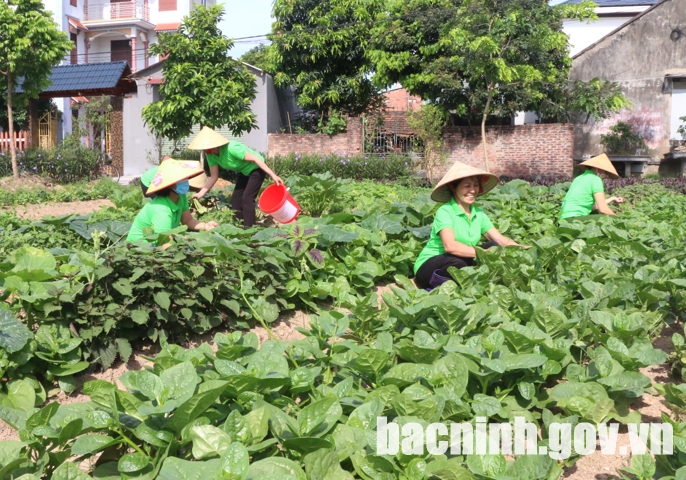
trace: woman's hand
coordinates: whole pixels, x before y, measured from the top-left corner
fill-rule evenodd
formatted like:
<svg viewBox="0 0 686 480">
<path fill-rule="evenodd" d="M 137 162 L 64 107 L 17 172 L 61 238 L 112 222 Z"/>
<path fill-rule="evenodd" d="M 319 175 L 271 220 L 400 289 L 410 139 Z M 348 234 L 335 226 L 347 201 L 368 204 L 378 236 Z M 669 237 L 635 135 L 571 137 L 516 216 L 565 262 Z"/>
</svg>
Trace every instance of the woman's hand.
<svg viewBox="0 0 686 480">
<path fill-rule="evenodd" d="M 200 230 L 209 231 L 217 227 L 219 223 L 212 221 L 208 221 L 210 222 L 199 222 L 196 226 L 197 230 Z"/>
<path fill-rule="evenodd" d="M 278 176 L 276 174 L 272 174 L 271 177 L 271 178 L 276 184 L 277 185 L 283 185 L 284 183 L 282 179 Z"/>
</svg>

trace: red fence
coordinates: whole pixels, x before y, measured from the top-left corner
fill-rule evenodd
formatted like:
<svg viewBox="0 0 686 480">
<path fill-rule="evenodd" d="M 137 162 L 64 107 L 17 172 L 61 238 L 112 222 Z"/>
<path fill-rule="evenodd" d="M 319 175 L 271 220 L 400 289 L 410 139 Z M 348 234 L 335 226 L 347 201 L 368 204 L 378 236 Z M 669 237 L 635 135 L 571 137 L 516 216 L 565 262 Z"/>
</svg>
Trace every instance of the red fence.
<svg viewBox="0 0 686 480">
<path fill-rule="evenodd" d="M 21 151 L 25 150 L 28 146 L 28 132 L 24 131 L 17 131 L 19 132 L 14 132 L 14 136 L 13 140 L 16 150 Z M 9 132 L 5 131 L 0 132 L 0 152 L 9 152 L 11 143 Z"/>
</svg>

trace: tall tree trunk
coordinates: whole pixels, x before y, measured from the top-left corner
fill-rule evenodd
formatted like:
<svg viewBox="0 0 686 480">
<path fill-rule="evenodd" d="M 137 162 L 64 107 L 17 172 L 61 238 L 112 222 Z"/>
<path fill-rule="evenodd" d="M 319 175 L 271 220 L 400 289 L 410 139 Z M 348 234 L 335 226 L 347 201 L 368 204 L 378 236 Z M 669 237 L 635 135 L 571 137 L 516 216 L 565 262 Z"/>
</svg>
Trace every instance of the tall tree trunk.
<svg viewBox="0 0 686 480">
<path fill-rule="evenodd" d="M 7 71 L 7 97 L 8 119 L 9 137 L 11 160 L 14 179 L 19 180 L 19 175 L 16 158 L 16 152 L 14 140 L 14 134 L 12 102 L 12 91 L 13 89 L 11 72 Z"/>
<path fill-rule="evenodd" d="M 491 88 L 489 85 L 487 101 L 484 110 L 481 125 L 482 140 L 484 152 L 484 158 L 485 168 L 487 172 L 490 172 L 489 168 L 488 159 L 487 141 L 486 132 L 486 122 L 490 109 L 490 105 L 492 100 L 493 94 L 492 86 Z"/>
</svg>

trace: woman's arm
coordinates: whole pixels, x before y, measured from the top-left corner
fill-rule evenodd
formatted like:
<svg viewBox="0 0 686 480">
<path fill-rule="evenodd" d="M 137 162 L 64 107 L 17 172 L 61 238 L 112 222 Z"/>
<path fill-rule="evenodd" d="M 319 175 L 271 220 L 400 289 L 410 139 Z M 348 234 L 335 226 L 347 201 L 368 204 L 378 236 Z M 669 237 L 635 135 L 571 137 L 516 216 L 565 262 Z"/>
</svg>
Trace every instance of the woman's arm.
<svg viewBox="0 0 686 480">
<path fill-rule="evenodd" d="M 439 233 L 446 253 L 465 258 L 476 258 L 476 252 L 474 248 L 455 240 L 454 230 L 450 228 L 444 228 Z"/>
<path fill-rule="evenodd" d="M 259 168 L 263 170 L 277 185 L 283 184 L 283 180 L 275 174 L 265 162 L 256 156 L 249 152 L 246 152 L 244 160 L 253 162 L 257 164 Z"/>
<path fill-rule="evenodd" d="M 608 206 L 608 201 L 607 201 L 603 192 L 598 192 L 593 195 L 595 200 L 595 205 L 599 213 L 613 216 L 616 215 Z"/>
<path fill-rule="evenodd" d="M 514 241 L 503 235 L 495 228 L 492 228 L 486 232 L 485 236 L 488 240 L 493 241 L 497 243 L 501 246 L 516 246 L 524 248 L 529 248 L 528 246 L 524 246 L 519 244 Z"/>
<path fill-rule="evenodd" d="M 207 222 L 201 222 L 193 217 L 189 210 L 182 212 L 181 223 L 187 226 L 189 230 L 202 230 L 209 231 L 219 225 L 213 221 Z"/>
<path fill-rule="evenodd" d="M 201 198 L 214 186 L 219 177 L 219 169 L 218 165 L 210 166 L 210 176 L 201 190 L 193 195 L 192 198 L 197 199 Z"/>
</svg>

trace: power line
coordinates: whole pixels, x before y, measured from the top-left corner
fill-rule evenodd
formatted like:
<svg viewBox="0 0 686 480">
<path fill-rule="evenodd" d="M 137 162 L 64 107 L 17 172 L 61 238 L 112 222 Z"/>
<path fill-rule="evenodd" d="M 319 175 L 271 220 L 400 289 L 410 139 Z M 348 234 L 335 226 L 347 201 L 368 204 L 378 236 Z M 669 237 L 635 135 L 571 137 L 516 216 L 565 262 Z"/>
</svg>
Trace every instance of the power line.
<svg viewBox="0 0 686 480">
<path fill-rule="evenodd" d="M 263 40 L 270 41 L 269 36 L 281 38 L 285 36 L 328 30 L 361 25 L 375 26 L 386 22 L 423 17 L 427 17 L 431 14 L 454 11 L 454 9 L 448 8 L 435 8 L 422 12 L 418 12 L 412 13 L 380 19 L 352 22 L 348 22 L 325 26 L 313 27 L 277 33 L 271 33 L 242 37 L 231 38 L 234 44 L 261 44 Z M 113 51 L 101 51 L 99 52 L 77 53 L 76 56 L 94 56 L 98 55 L 111 54 Z M 145 52 L 146 48 L 136 48 L 135 50 L 131 50 L 131 52 Z M 121 50 L 116 53 L 128 52 L 130 50 Z"/>
</svg>

